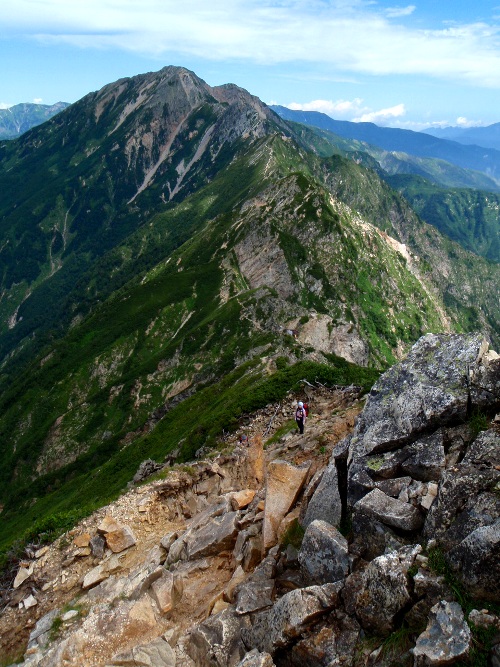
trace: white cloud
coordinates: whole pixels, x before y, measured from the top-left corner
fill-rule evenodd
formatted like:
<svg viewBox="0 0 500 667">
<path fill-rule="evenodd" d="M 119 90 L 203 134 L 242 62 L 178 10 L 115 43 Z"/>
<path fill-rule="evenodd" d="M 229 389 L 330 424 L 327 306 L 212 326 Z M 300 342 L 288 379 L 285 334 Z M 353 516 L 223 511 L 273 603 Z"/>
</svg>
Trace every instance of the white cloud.
<svg viewBox="0 0 500 667">
<path fill-rule="evenodd" d="M 460 117 L 456 118 L 455 125 L 464 128 L 484 126 L 485 124 L 484 122 L 480 121 L 470 120 L 465 117 Z"/>
<path fill-rule="evenodd" d="M 363 104 L 363 100 L 359 98 L 351 100 L 340 100 L 336 101 L 330 100 L 315 100 L 305 103 L 300 103 L 292 102 L 286 106 L 292 110 L 315 111 L 327 114 L 337 119 L 351 118 L 356 115 L 369 110 Z"/>
<path fill-rule="evenodd" d="M 415 75 L 459 81 L 487 87 L 500 87 L 500 25 L 494 22 L 450 23 L 424 27 L 420 24 L 401 25 L 392 19 L 412 14 L 415 5 L 385 9 L 367 0 L 214 0 L 209 4 L 196 0 L 120 0 L 17 0 L 2 7 L 1 37 L 21 35 L 47 43 L 68 43 L 84 48 L 115 48 L 160 58 L 191 56 L 238 62 L 320 64 L 339 74 Z"/>
<path fill-rule="evenodd" d="M 33 103 L 37 104 L 41 104 L 43 103 L 43 99 L 41 98 L 34 98 L 33 101 Z"/>
<path fill-rule="evenodd" d="M 13 105 L 8 103 L 0 102 L 0 109 L 4 110 L 9 108 L 13 106 Z"/>
<path fill-rule="evenodd" d="M 355 122 L 372 122 L 379 125 L 395 125 L 394 120 L 402 118 L 406 112 L 405 105 L 401 103 L 392 107 L 379 110 L 373 110 L 366 106 L 361 98 L 356 98 L 352 100 L 340 100 L 336 101 L 328 100 L 316 100 L 305 103 L 291 103 L 285 106 L 293 110 L 317 111 L 328 115 L 338 120 L 349 120 Z"/>
<path fill-rule="evenodd" d="M 401 103 L 395 106 L 377 111 L 373 111 L 366 113 L 359 117 L 352 119 L 356 122 L 370 122 L 383 125 L 395 118 L 399 118 L 405 115 L 406 112 L 405 105 Z"/>
<path fill-rule="evenodd" d="M 405 7 L 394 7 L 386 8 L 385 13 L 387 17 L 392 18 L 397 18 L 411 15 L 415 11 L 416 7 L 415 5 L 409 5 Z"/>
</svg>

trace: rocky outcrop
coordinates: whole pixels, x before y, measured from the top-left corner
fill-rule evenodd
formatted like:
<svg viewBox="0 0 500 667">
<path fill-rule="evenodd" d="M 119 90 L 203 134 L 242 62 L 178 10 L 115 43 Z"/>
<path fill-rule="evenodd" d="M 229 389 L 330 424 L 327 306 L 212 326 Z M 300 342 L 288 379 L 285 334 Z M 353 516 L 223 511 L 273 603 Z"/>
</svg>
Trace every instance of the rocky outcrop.
<svg viewBox="0 0 500 667">
<path fill-rule="evenodd" d="M 330 462 L 317 443 L 313 414 L 304 437 L 287 436 L 267 449 L 267 476 L 260 487 L 245 446 L 210 461 L 198 461 L 186 471 L 176 467 L 167 478 L 133 491 L 127 506 L 137 512 L 134 524 L 115 505 L 79 528 L 65 556 L 80 573 L 75 584 L 82 596 L 71 612 L 56 608 L 41 616 L 32 629 L 25 660 L 28 667 L 71 667 L 83 659 L 90 667 L 129 665 L 176 667 L 376 667 L 471 664 L 478 645 L 494 666 L 498 656 L 500 620 L 486 605 L 498 602 L 500 522 L 500 435 L 494 417 L 500 406 L 498 362 L 478 336 L 427 336 L 415 345 L 407 359 L 383 375 L 371 393 L 352 433 L 329 448 Z M 20 565 L 15 594 L 25 613 L 29 594 L 36 598 L 42 567 L 29 560 Z M 108 536 L 125 526 L 135 535 L 135 543 L 114 554 Z M 88 548 L 98 536 L 105 542 L 102 556 L 76 556 L 76 550 Z M 469 419 L 479 407 L 490 428 L 477 434 Z M 142 559 L 136 558 L 155 521 L 160 526 Z M 477 599 L 477 608 L 466 620 L 460 601 Z M 477 628 L 488 628 L 492 649 L 478 639 Z M 395 638 L 405 636 L 405 643 L 398 647 Z"/>
</svg>

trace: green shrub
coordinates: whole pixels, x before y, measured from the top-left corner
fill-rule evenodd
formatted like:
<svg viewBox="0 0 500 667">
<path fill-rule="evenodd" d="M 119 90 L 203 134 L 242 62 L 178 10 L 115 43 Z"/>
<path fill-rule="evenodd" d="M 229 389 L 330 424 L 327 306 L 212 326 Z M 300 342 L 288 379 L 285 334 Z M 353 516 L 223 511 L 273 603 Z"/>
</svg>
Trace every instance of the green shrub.
<svg viewBox="0 0 500 667">
<path fill-rule="evenodd" d="M 297 549 L 300 549 L 305 532 L 305 530 L 300 524 L 296 518 L 289 526 L 283 535 L 281 542 L 281 545 L 285 548 L 290 545 Z"/>
</svg>

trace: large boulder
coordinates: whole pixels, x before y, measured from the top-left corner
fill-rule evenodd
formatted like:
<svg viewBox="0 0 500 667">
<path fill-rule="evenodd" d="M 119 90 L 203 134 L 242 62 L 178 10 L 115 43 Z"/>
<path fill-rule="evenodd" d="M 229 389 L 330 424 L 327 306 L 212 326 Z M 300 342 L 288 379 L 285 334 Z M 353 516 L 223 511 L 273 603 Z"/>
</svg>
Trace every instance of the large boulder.
<svg viewBox="0 0 500 667">
<path fill-rule="evenodd" d="M 462 583 L 472 596 L 489 600 L 495 598 L 496 583 L 500 578 L 499 534 L 500 528 L 500 499 L 497 492 L 500 487 L 500 435 L 493 429 L 480 434 L 468 448 L 463 461 L 443 473 L 438 489 L 437 499 L 430 508 L 424 527 L 424 535 L 428 538 L 437 539 L 447 558 Z"/>
<path fill-rule="evenodd" d="M 263 536 L 263 547 L 265 551 L 277 543 L 278 529 L 282 520 L 294 505 L 306 479 L 309 470 L 310 464 L 295 466 L 284 460 L 276 460 L 269 463 L 266 484 L 266 496 L 264 513 Z"/>
<path fill-rule="evenodd" d="M 342 506 L 338 485 L 338 475 L 335 461 L 331 461 L 325 470 L 321 479 L 308 505 L 303 521 L 303 525 L 308 526 L 313 520 L 320 519 L 326 521 L 334 526 L 338 526 L 341 520 Z"/>
<path fill-rule="evenodd" d="M 246 614 L 271 607 L 274 603 L 276 560 L 278 553 L 278 547 L 273 547 L 266 558 L 258 565 L 253 573 L 238 587 L 236 595 L 236 614 Z"/>
<path fill-rule="evenodd" d="M 271 609 L 254 615 L 251 627 L 242 630 L 242 637 L 245 644 L 248 648 L 256 648 L 261 651 L 273 654 L 277 649 L 285 647 L 312 625 L 322 616 L 335 607 L 338 602 L 342 584 L 338 582 L 317 586 L 312 586 L 291 591 L 278 600 Z"/>
<path fill-rule="evenodd" d="M 349 568 L 348 543 L 342 534 L 334 527 L 325 521 L 315 520 L 307 527 L 298 556 L 302 572 L 307 583 L 312 584 L 323 584 L 342 580 L 347 576 Z"/>
<path fill-rule="evenodd" d="M 210 617 L 205 621 L 194 627 L 191 631 L 185 649 L 196 667 L 204 667 L 208 665 L 220 667 L 236 667 L 240 662 L 247 652 L 242 641 L 242 630 L 250 626 L 249 616 L 238 616 L 229 608 Z"/>
<path fill-rule="evenodd" d="M 449 559 L 452 565 L 460 574 L 461 580 L 473 597 L 498 603 L 498 586 L 500 579 L 500 518 L 494 524 L 480 527 L 473 531 L 449 553 Z"/>
<path fill-rule="evenodd" d="M 471 647 L 471 633 L 459 604 L 455 602 L 441 601 L 431 608 L 427 628 L 418 638 L 413 652 L 417 665 L 448 665 L 466 657 Z"/>
<path fill-rule="evenodd" d="M 384 373 L 371 390 L 366 406 L 358 421 L 351 444 L 351 451 L 356 456 L 365 456 L 394 449 L 415 440 L 420 434 L 452 422 L 466 419 L 470 396 L 470 376 L 472 369 L 477 369 L 488 350 L 487 341 L 479 334 L 452 335 L 442 334 L 428 334 L 420 339 L 412 348 L 406 359 Z"/>
<path fill-rule="evenodd" d="M 161 637 L 144 645 L 135 647 L 130 650 L 115 655 L 107 667 L 176 667 L 176 657 L 174 651 L 164 639 Z"/>
<path fill-rule="evenodd" d="M 365 630 L 382 636 L 387 636 L 395 629 L 398 615 L 411 600 L 411 585 L 408 575 L 408 570 L 422 547 L 418 546 L 403 548 L 396 552 L 380 556 L 371 561 L 365 570 L 356 572 L 347 579 L 342 593 L 346 609 L 350 613 L 354 613 Z"/>
<path fill-rule="evenodd" d="M 361 628 L 355 618 L 347 616 L 341 609 L 333 612 L 322 622 L 313 627 L 307 634 L 288 650 L 286 657 L 286 664 L 292 667 L 354 667 L 356 655 L 359 644 Z"/>
<path fill-rule="evenodd" d="M 423 517 L 419 510 L 414 507 L 410 504 L 391 497 L 387 495 L 377 487 L 371 491 L 354 505 L 353 512 L 362 512 L 372 517 L 386 525 L 399 529 L 406 532 L 411 532 L 417 530 L 423 526 Z"/>
</svg>

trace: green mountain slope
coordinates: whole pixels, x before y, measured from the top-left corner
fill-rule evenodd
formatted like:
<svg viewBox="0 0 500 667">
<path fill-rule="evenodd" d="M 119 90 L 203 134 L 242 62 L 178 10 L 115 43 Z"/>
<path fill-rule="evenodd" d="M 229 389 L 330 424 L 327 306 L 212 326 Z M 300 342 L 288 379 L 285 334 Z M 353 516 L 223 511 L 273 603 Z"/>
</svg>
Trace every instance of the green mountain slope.
<svg viewBox="0 0 500 667">
<path fill-rule="evenodd" d="M 7 109 L 0 109 L 0 140 L 13 139 L 48 120 L 69 106 L 69 103 L 59 102 L 53 105 L 49 105 L 30 103 L 24 103 L 15 105 Z"/>
<path fill-rule="evenodd" d="M 254 97 L 234 86 L 211 89 L 186 69 L 168 68 L 158 73 L 119 82 L 83 99 L 45 126 L 3 148 L 0 181 L 18 184 L 0 200 L 2 228 L 2 373 L 0 380 L 0 500 L 5 506 L 0 518 L 8 540 L 23 526 L 56 512 L 97 505 L 122 488 L 145 457 L 161 458 L 173 450 L 185 461 L 202 445 L 213 445 L 222 429 L 230 429 L 244 411 L 269 402 L 269 394 L 283 396 L 305 377 L 322 381 L 368 383 L 377 375 L 366 367 L 382 368 L 396 359 L 424 332 L 483 329 L 497 342 L 500 334 L 499 268 L 469 253 L 418 218 L 407 202 L 371 169 L 339 155 L 320 157 L 304 136 L 296 136 Z M 21 245 L 34 262 L 23 267 Z"/>
<path fill-rule="evenodd" d="M 457 241 L 465 248 L 492 261 L 500 262 L 500 196 L 494 193 L 467 189 L 443 189 L 420 178 L 404 176 L 395 176 L 387 179 L 388 183 L 402 194 L 421 217 L 452 239 Z"/>
</svg>

